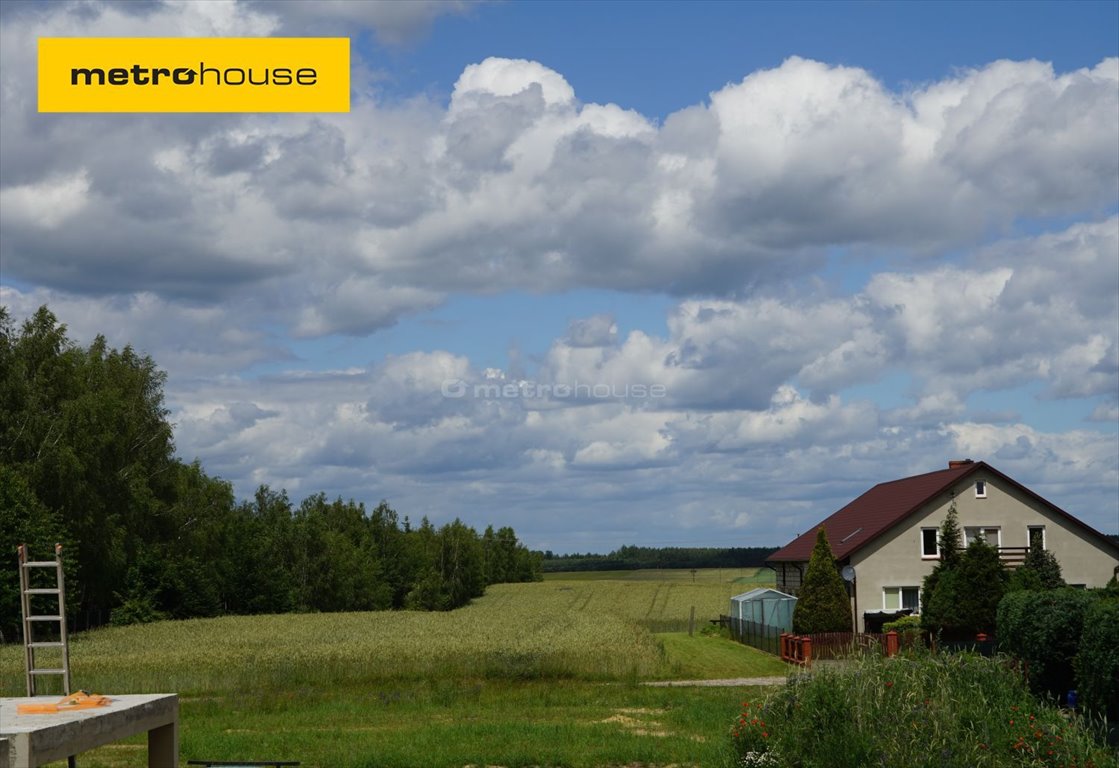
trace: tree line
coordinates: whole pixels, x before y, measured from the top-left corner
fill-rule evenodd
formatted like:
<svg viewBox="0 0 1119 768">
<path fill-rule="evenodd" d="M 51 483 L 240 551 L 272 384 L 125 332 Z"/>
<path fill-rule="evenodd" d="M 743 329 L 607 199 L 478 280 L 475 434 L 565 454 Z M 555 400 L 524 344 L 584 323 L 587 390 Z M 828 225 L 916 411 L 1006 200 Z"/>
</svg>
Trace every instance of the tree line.
<svg viewBox="0 0 1119 768">
<path fill-rule="evenodd" d="M 761 567 L 777 548 L 772 547 L 716 548 L 699 548 L 623 546 L 607 554 L 576 554 L 556 555 L 549 551 L 543 554 L 543 572 L 629 570 L 648 569 L 736 568 Z"/>
<path fill-rule="evenodd" d="M 373 509 L 318 492 L 295 504 L 283 493 L 262 485 L 250 500 L 237 501 L 230 483 L 207 475 L 199 463 L 177 460 L 162 391 L 166 376 L 149 356 L 139 355 L 130 346 L 113 350 L 101 335 L 84 348 L 71 341 L 53 313 L 43 306 L 18 328 L 6 308 L 0 307 L 0 566 L 0 637 L 18 638 L 20 616 L 16 546 L 26 541 L 34 559 L 50 558 L 55 541 L 63 544 L 70 626 L 81 629 L 103 624 L 245 613 L 398 609 L 447 610 L 466 604 L 492 583 L 540 580 L 542 556 L 521 545 L 511 527 L 480 533 L 459 520 L 437 527 L 425 518 L 415 525 L 383 502 Z"/>
</svg>

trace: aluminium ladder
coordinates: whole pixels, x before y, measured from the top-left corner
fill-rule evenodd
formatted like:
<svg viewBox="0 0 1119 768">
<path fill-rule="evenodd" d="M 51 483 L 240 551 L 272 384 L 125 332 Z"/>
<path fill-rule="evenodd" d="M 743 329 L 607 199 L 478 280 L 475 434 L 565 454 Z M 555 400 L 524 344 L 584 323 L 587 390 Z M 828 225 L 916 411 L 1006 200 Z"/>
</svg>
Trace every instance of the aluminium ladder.
<svg viewBox="0 0 1119 768">
<path fill-rule="evenodd" d="M 66 620 L 64 577 L 61 556 L 62 544 L 55 544 L 55 560 L 33 561 L 28 559 L 27 545 L 21 544 L 18 548 L 21 602 L 23 625 L 27 696 L 35 696 L 37 679 L 41 676 L 61 676 L 64 695 L 71 694 L 68 636 Z M 36 651 L 42 649 L 59 649 L 61 667 L 37 667 L 36 662 Z M 32 586 L 37 582 L 31 577 L 31 569 L 55 569 L 55 587 Z M 57 597 L 57 612 L 47 608 L 45 613 L 32 612 L 32 597 L 49 595 Z M 32 628 L 35 624 L 54 624 L 58 626 L 57 639 L 36 641 Z"/>
</svg>

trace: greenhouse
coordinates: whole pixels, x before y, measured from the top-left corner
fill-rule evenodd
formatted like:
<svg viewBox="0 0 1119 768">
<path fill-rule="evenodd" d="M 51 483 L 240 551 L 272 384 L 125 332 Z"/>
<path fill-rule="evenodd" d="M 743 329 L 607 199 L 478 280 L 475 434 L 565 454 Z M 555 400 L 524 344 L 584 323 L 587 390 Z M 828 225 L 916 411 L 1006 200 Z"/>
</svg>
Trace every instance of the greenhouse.
<svg viewBox="0 0 1119 768">
<path fill-rule="evenodd" d="M 730 598 L 730 627 L 732 635 L 736 640 L 772 653 L 777 653 L 779 634 L 792 631 L 792 618 L 797 598 L 772 588 L 759 588 Z"/>
</svg>

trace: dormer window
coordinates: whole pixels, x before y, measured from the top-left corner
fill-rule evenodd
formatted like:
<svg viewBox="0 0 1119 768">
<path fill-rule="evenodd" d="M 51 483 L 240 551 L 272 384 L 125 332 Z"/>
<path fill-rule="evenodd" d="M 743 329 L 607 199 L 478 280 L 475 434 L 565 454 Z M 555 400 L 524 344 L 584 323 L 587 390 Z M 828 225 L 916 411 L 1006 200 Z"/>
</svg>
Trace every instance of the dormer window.
<svg viewBox="0 0 1119 768">
<path fill-rule="evenodd" d="M 976 480 L 975 483 L 975 498 L 987 498 L 987 491 L 986 484 L 985 480 Z"/>
</svg>

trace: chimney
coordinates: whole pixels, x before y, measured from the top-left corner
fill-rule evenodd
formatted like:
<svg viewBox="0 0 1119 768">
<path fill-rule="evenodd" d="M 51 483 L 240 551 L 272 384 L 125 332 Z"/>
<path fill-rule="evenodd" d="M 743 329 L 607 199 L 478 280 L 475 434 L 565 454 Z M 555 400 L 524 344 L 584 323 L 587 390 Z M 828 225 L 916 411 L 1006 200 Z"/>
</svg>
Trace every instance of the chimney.
<svg viewBox="0 0 1119 768">
<path fill-rule="evenodd" d="M 970 465 L 975 462 L 971 459 L 961 459 L 957 460 L 949 460 L 948 465 L 948 469 L 959 469 Z"/>
</svg>

